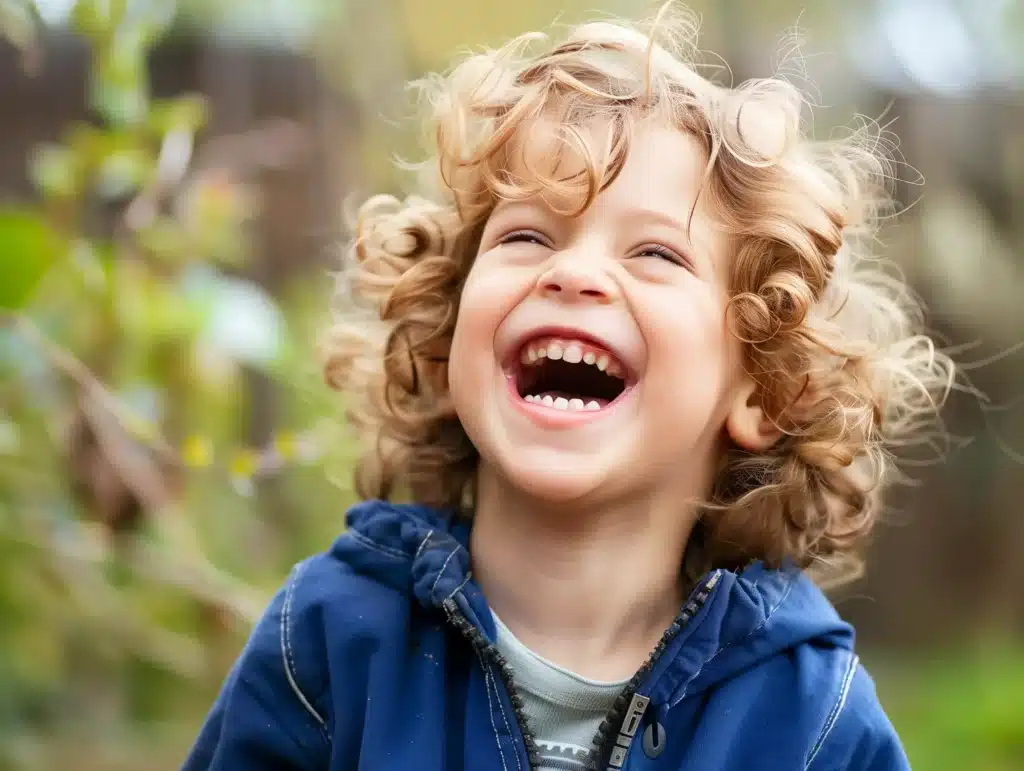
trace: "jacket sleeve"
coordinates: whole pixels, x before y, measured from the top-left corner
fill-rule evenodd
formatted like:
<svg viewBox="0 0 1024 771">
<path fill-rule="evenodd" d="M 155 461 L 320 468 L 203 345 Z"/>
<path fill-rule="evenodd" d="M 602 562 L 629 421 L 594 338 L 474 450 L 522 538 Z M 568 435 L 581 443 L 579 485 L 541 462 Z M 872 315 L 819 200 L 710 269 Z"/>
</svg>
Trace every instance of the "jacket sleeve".
<svg viewBox="0 0 1024 771">
<path fill-rule="evenodd" d="M 305 653 L 302 639 L 295 639 L 297 630 L 293 628 L 294 596 L 303 566 L 299 565 L 269 605 L 227 678 L 183 766 L 182 771 L 316 771 L 326 768 L 330 742 L 323 710 L 316 707 L 300 685 L 295 661 Z M 309 662 L 303 661 L 308 680 Z"/>
<path fill-rule="evenodd" d="M 910 771 L 910 764 L 895 730 L 877 698 L 874 683 L 857 659 L 853 657 L 847 684 L 834 708 L 832 717 L 826 724 L 807 765 L 807 771 Z"/>
</svg>

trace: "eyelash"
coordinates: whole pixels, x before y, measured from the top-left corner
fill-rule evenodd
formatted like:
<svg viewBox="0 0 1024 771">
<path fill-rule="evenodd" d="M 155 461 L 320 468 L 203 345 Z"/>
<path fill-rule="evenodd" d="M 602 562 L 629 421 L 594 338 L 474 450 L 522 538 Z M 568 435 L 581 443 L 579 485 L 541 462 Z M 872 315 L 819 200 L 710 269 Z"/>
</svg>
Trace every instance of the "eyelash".
<svg viewBox="0 0 1024 771">
<path fill-rule="evenodd" d="M 644 247 L 643 251 L 637 253 L 637 256 L 652 255 L 677 265 L 684 266 L 689 265 L 687 260 L 666 247 L 652 244 Z M 532 243 L 546 247 L 550 246 L 541 235 L 532 231 L 525 230 L 512 232 L 501 239 L 499 243 L 503 244 L 520 243 Z"/>
<path fill-rule="evenodd" d="M 515 231 L 503 237 L 499 243 L 503 244 L 518 243 L 533 243 L 544 246 L 548 246 L 543 237 L 532 231 L 523 230 L 525 231 Z"/>
<path fill-rule="evenodd" d="M 666 247 L 655 245 L 650 245 L 645 247 L 639 255 L 651 254 L 677 265 L 683 266 L 688 263 L 685 259 Z"/>
</svg>

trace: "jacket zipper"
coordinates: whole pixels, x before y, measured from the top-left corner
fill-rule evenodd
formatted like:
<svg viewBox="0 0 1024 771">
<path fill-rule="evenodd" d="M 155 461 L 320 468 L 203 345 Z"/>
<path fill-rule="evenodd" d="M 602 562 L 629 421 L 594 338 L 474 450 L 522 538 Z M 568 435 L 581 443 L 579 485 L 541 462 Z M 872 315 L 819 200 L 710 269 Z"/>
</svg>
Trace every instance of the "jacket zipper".
<svg viewBox="0 0 1024 771">
<path fill-rule="evenodd" d="M 720 579 L 721 573 L 716 570 L 704 579 L 696 588 L 680 613 L 664 634 L 656 647 L 643 666 L 633 677 L 616 700 L 609 714 L 602 723 L 594 740 L 594 748 L 591 753 L 590 768 L 595 770 L 605 766 L 608 771 L 616 771 L 624 766 L 626 756 L 650 702 L 650 698 L 635 693 L 663 654 L 667 646 L 693 618 L 707 602 Z"/>
<path fill-rule="evenodd" d="M 697 586 L 681 612 L 663 635 L 658 644 L 645 663 L 630 680 L 601 724 L 595 737 L 588 765 L 594 771 L 605 765 L 609 771 L 616 771 L 624 765 L 626 755 L 650 701 L 648 697 L 636 693 L 668 645 L 700 610 L 707 602 L 720 578 L 720 571 L 714 571 Z M 536 738 L 529 727 L 522 700 L 515 688 L 512 671 L 503 655 L 488 641 L 481 631 L 464 616 L 454 599 L 450 598 L 442 603 L 450 622 L 471 644 L 481 657 L 499 673 L 512 704 L 516 722 L 525 743 L 530 768 L 536 768 L 540 758 Z"/>
<path fill-rule="evenodd" d="M 512 704 L 515 720 L 523 739 L 527 753 L 529 766 L 532 770 L 538 766 L 540 757 L 536 739 L 529 726 L 525 713 L 524 704 L 514 685 L 512 672 L 504 656 L 486 638 L 481 631 L 464 616 L 454 599 L 449 598 L 442 603 L 450 622 L 470 643 L 481 657 L 485 661 L 497 671 L 503 683 Z"/>
</svg>

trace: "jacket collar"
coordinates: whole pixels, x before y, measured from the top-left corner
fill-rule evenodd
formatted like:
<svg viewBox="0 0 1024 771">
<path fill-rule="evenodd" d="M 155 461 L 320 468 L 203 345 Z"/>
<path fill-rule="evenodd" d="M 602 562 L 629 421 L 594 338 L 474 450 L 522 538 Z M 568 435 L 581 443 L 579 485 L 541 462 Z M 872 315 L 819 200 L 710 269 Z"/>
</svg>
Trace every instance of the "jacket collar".
<svg viewBox="0 0 1024 771">
<path fill-rule="evenodd" d="M 438 607 L 470 580 L 469 541 L 470 524 L 451 512 L 415 505 L 366 500 L 350 508 L 346 516 L 347 530 L 332 547 L 332 553 L 357 571 L 405 593 L 411 593 L 425 607 Z"/>
<path fill-rule="evenodd" d="M 852 647 L 853 630 L 841 620 L 817 587 L 797 568 L 770 569 L 758 562 L 739 572 L 718 570 L 711 594 L 665 648 L 646 678 L 652 700 L 668 706 L 782 650 L 815 638 L 819 644 Z M 495 628 L 484 597 L 471 576 L 469 546 L 470 522 L 450 512 L 417 505 L 369 501 L 352 506 L 347 515 L 347 531 L 334 545 L 332 552 L 356 571 L 413 596 L 426 608 L 439 608 L 447 600 L 462 595 L 460 604 L 471 621 L 493 641 Z"/>
</svg>

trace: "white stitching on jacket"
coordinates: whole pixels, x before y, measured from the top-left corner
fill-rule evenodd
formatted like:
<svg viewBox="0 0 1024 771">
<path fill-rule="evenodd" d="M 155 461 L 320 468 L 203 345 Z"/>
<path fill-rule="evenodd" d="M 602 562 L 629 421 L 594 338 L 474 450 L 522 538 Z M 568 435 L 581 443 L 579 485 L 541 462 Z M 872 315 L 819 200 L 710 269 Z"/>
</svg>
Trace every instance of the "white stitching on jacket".
<svg viewBox="0 0 1024 771">
<path fill-rule="evenodd" d="M 501 743 L 501 739 L 494 721 L 494 706 L 491 700 L 491 686 L 493 685 L 497 702 L 506 731 L 511 735 L 512 730 L 491 669 L 484 660 L 479 650 L 475 650 L 478 659 L 485 676 L 485 685 L 487 692 L 490 717 L 498 749 L 502 762 L 503 771 L 508 771 Z M 518 753 L 514 753 L 517 771 L 522 771 L 522 765 L 519 758 Z M 463 586 L 459 586 L 449 598 L 453 597 Z"/>
<path fill-rule="evenodd" d="M 300 702 L 306 710 L 317 722 L 322 729 L 326 729 L 326 721 L 312 705 L 298 686 L 291 643 L 289 619 L 294 591 L 302 571 L 309 562 L 305 561 L 297 565 L 287 586 L 283 605 L 280 629 L 282 657 L 288 683 Z M 325 731 L 324 735 L 330 740 L 330 736 Z"/>
<path fill-rule="evenodd" d="M 431 588 L 431 595 L 432 599 L 437 600 L 436 591 L 438 582 L 446 570 L 450 561 L 461 547 L 461 544 L 456 544 L 456 546 L 448 556 L 436 576 Z"/>
<path fill-rule="evenodd" d="M 403 561 L 410 561 L 409 555 L 403 552 L 383 545 L 376 542 L 354 530 L 348 530 L 343 534 L 351 537 L 362 545 L 370 549 L 387 556 Z"/>
<path fill-rule="evenodd" d="M 508 771 L 503 750 L 501 744 L 501 739 L 494 720 L 494 707 L 491 695 L 491 684 L 493 677 L 480 652 L 474 647 L 473 649 L 479 661 L 485 679 L 484 684 L 488 702 L 488 712 L 502 765 L 502 771 Z M 452 611 L 448 610 L 450 618 Z"/>
<path fill-rule="evenodd" d="M 451 599 L 465 587 L 472 578 L 472 572 L 468 570 L 466 575 L 462 582 L 452 590 L 452 591 L 446 599 Z"/>
<path fill-rule="evenodd" d="M 501 738 L 498 732 L 494 719 L 494 705 L 492 701 L 491 692 L 492 683 L 494 679 L 493 675 L 483 659 L 479 651 L 475 651 L 485 678 L 485 686 L 488 702 L 488 709 L 489 715 L 496 741 L 497 748 L 501 759 L 503 771 L 508 771 L 508 767 L 505 760 L 504 751 L 501 745 Z M 500 696 L 496 694 L 499 708 L 501 709 Z M 517 768 L 521 769 L 517 756 Z M 502 715 L 504 721 L 505 719 L 504 712 L 502 709 Z M 495 691 L 497 691 L 497 686 L 495 685 Z"/>
<path fill-rule="evenodd" d="M 851 650 L 849 664 L 843 680 L 839 696 L 826 721 L 820 736 L 808 758 L 805 770 L 809 769 L 815 758 L 838 719 L 846 702 L 851 684 L 859 664 L 859 659 Z"/>
<path fill-rule="evenodd" d="M 414 555 L 413 559 L 414 561 L 419 558 L 420 555 L 434 532 L 433 528 L 427 532 L 427 533 Z"/>
<path fill-rule="evenodd" d="M 770 609 L 761 623 L 741 638 L 730 642 L 718 648 L 714 654 L 704 661 L 694 674 L 687 681 L 679 697 L 671 703 L 669 707 L 674 707 L 685 697 L 690 685 L 694 682 L 705 666 L 715 659 L 722 651 L 744 642 L 763 628 L 768 622 L 772 616 L 782 605 L 788 597 L 797 581 L 798 576 L 794 575 L 776 605 Z"/>
<path fill-rule="evenodd" d="M 512 729 L 498 690 L 498 687 L 495 683 L 495 691 L 497 696 L 498 706 L 501 712 L 502 718 L 505 725 L 506 732 L 510 735 L 512 734 Z M 515 755 L 517 769 L 522 770 L 518 751 Z M 495 679 L 492 674 L 488 673 L 493 683 Z"/>
</svg>

